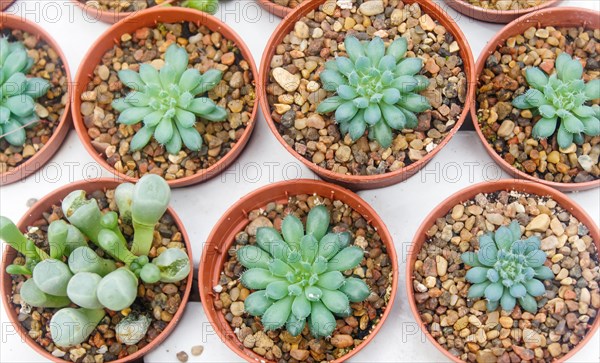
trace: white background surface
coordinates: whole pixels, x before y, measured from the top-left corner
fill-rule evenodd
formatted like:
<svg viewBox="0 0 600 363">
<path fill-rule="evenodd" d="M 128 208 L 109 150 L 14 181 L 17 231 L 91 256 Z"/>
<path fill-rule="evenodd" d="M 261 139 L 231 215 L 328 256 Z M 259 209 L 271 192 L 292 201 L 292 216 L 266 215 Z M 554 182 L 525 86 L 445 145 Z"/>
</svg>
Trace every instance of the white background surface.
<svg viewBox="0 0 600 363">
<path fill-rule="evenodd" d="M 400 277 L 398 295 L 391 314 L 376 338 L 351 361 L 359 362 L 445 362 L 445 358 L 419 331 L 410 311 L 405 290 L 405 256 L 414 233 L 427 214 L 446 197 L 473 183 L 507 177 L 486 154 L 475 133 L 471 131 L 461 131 L 453 139 L 422 171 L 403 183 L 383 189 L 358 193 L 376 210 L 386 223 L 394 239 L 399 257 Z M 285 151 L 268 129 L 261 113 L 251 140 L 241 156 L 225 173 L 203 184 L 173 191 L 172 205 L 182 219 L 192 241 L 195 264 L 199 261 L 203 245 L 212 227 L 228 207 L 253 189 L 278 181 L 302 177 L 316 179 L 315 175 Z M 23 181 L 0 188 L 0 214 L 17 221 L 27 210 L 26 202 L 31 198 L 40 198 L 49 192 L 72 181 L 111 175 L 100 168 L 87 153 L 72 130 L 59 151 L 45 168 Z M 109 25 L 99 22 L 86 20 L 79 9 L 66 0 L 18 0 L 9 11 L 41 24 L 60 44 L 67 57 L 73 76 L 88 47 Z M 204 353 L 199 357 L 190 356 L 190 362 L 236 362 L 242 360 L 221 342 L 213 332 L 199 303 L 190 303 L 182 320 L 171 336 L 157 349 L 145 357 L 146 362 L 177 362 L 175 354 L 182 350 L 189 352 L 193 345 L 205 345 Z M 237 31 L 247 43 L 258 66 L 263 50 L 279 19 L 263 11 L 253 0 L 235 1 L 222 2 L 217 16 Z M 0 363 L 46 361 L 19 340 L 2 307 L 1 323 Z M 457 22 L 467 37 L 476 58 L 486 43 L 502 26 L 468 19 L 450 9 L 449 13 Z M 600 225 L 600 189 L 570 194 Z M 596 333 L 592 341 L 570 361 L 577 362 L 600 362 L 600 334 Z M 600 2 L 596 0 L 567 0 L 562 5 L 600 9 Z"/>
</svg>

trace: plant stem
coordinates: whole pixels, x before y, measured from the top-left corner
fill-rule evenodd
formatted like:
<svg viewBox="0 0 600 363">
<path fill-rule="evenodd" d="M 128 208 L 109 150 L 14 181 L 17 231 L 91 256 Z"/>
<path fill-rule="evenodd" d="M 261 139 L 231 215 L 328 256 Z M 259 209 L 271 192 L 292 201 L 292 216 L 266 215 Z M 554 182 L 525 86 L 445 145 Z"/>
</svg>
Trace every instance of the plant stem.
<svg viewBox="0 0 600 363">
<path fill-rule="evenodd" d="M 152 246 L 154 235 L 154 225 L 149 225 L 138 223 L 134 220 L 133 222 L 134 232 L 134 238 L 131 251 L 137 256 L 148 255 Z"/>
</svg>

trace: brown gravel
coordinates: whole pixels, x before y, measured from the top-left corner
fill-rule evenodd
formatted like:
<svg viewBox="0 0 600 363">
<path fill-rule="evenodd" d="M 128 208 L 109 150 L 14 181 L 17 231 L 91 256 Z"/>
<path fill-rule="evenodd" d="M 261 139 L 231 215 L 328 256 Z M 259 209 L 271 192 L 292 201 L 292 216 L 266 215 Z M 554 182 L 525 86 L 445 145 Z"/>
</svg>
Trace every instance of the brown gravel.
<svg viewBox="0 0 600 363">
<path fill-rule="evenodd" d="M 272 3 L 293 9 L 294 8 L 301 4 L 304 0 L 270 0 Z"/>
<path fill-rule="evenodd" d="M 62 61 L 56 51 L 36 35 L 21 31 L 5 28 L 0 31 L 0 36 L 7 36 L 10 42 L 19 41 L 26 46 L 29 56 L 34 59 L 34 64 L 28 75 L 32 77 L 39 77 L 47 80 L 51 83 L 51 87 L 46 95 L 41 97 L 36 100 L 39 105 L 36 112 L 42 121 L 26 131 L 26 143 L 20 147 L 16 147 L 9 144 L 4 139 L 0 139 L 0 175 L 13 170 L 36 154 L 48 141 L 58 125 L 68 99 L 68 81 Z"/>
<path fill-rule="evenodd" d="M 77 0 L 92 8 L 97 8 L 103 10 L 113 10 L 119 12 L 132 12 L 139 11 L 158 5 L 165 3 L 166 0 Z M 179 0 L 173 0 L 170 4 L 176 5 L 182 1 Z"/>
<path fill-rule="evenodd" d="M 463 1 L 477 7 L 480 7 L 485 9 L 500 10 L 504 11 L 511 10 L 518 10 L 530 8 L 541 5 L 548 0 L 482 0 L 453 0 L 456 1 Z"/>
<path fill-rule="evenodd" d="M 414 285 L 417 308 L 426 327 L 435 339 L 454 356 L 469 362 L 517 362 L 524 361 L 547 362 L 561 357 L 573 349 L 583 338 L 592 326 L 600 308 L 600 265 L 598 261 L 598 253 L 587 228 L 552 199 L 519 193 L 505 191 L 491 194 L 479 194 L 473 199 L 453 207 L 446 216 L 437 220 L 427 233 L 428 238 L 415 263 Z M 465 267 L 460 258 L 462 252 L 478 250 L 477 237 L 485 232 L 494 230 L 515 220 L 521 225 L 525 236 L 538 235 L 542 241 L 541 246 L 548 256 L 546 264 L 555 274 L 554 281 L 544 281 L 547 294 L 537 299 L 539 310 L 535 315 L 521 310 L 518 305 L 511 314 L 500 310 L 487 313 L 485 299 L 470 300 L 466 297 L 470 284 L 465 279 Z"/>
<path fill-rule="evenodd" d="M 585 81 L 600 77 L 600 29 L 588 30 L 581 28 L 557 28 L 551 27 L 539 28 L 531 27 L 521 35 L 509 38 L 506 43 L 487 58 L 486 67 L 479 77 L 479 85 L 476 96 L 478 113 L 478 121 L 488 142 L 505 161 L 519 170 L 544 180 L 565 183 L 576 183 L 590 181 L 600 178 L 600 136 L 593 137 L 585 136 L 584 145 L 573 145 L 566 149 L 559 148 L 556 142 L 556 136 L 542 140 L 537 140 L 531 136 L 532 127 L 540 116 L 533 116 L 531 110 L 520 110 L 513 107 L 511 103 L 515 97 L 525 92 L 528 88 L 523 71 L 529 66 L 536 66 L 547 72 L 554 72 L 554 62 L 558 54 L 564 51 L 578 58 L 585 64 L 583 77 Z"/>
<path fill-rule="evenodd" d="M 267 86 L 267 97 L 272 110 L 271 115 L 285 142 L 301 155 L 316 164 L 337 173 L 352 175 L 372 175 L 395 171 L 423 158 L 437 146 L 454 126 L 462 111 L 467 91 L 467 81 L 457 42 L 447 30 L 422 11 L 418 4 L 406 5 L 398 0 L 385 1 L 375 0 L 364 2 L 346 3 L 327 0 L 319 9 L 300 19 L 287 37 L 276 48 L 275 55 L 271 60 L 271 72 Z M 389 148 L 381 148 L 378 143 L 363 136 L 354 143 L 349 136 L 342 137 L 332 114 L 320 115 L 315 110 L 320 101 L 333 94 L 322 89 L 319 77 L 326 61 L 332 59 L 337 55 L 345 55 L 341 48 L 346 35 L 353 35 L 363 41 L 378 36 L 389 42 L 399 36 L 410 38 L 408 56 L 417 56 L 423 58 L 424 66 L 421 73 L 430 79 L 430 87 L 421 93 L 430 100 L 433 108 L 418 115 L 419 123 L 416 129 L 394 133 L 394 140 Z"/>
<path fill-rule="evenodd" d="M 158 174 L 170 180 L 191 176 L 215 164 L 228 153 L 244 133 L 251 117 L 255 101 L 254 78 L 248 62 L 242 58 L 239 48 L 230 40 L 224 38 L 221 34 L 188 22 L 168 24 L 160 23 L 154 28 L 142 28 L 131 34 L 122 34 L 120 43 L 106 53 L 94 72 L 94 76 L 81 97 L 82 101 L 81 110 L 88 133 L 96 150 L 104 155 L 108 163 L 118 171 L 132 177 L 140 177 L 148 173 Z M 142 125 L 128 126 L 116 123 L 118 115 L 112 108 L 111 103 L 114 99 L 124 97 L 129 91 L 118 79 L 117 71 L 126 67 L 137 70 L 140 64 L 149 62 L 158 68 L 163 64 L 164 52 L 174 42 L 185 47 L 190 55 L 190 65 L 202 73 L 212 68 L 220 69 L 224 73 L 222 82 L 206 95 L 228 111 L 228 119 L 223 122 L 209 122 L 197 119 L 196 127 L 204 139 L 203 147 L 195 153 L 184 147 L 177 155 L 168 154 L 163 146 L 153 140 L 142 150 L 134 152 L 129 151 L 129 143 L 134 134 Z"/>
<path fill-rule="evenodd" d="M 288 204 L 270 203 L 263 208 L 251 211 L 248 215 L 250 222 L 246 228 L 237 234 L 234 244 L 229 251 L 229 259 L 225 263 L 219 284 L 215 290 L 214 304 L 217 310 L 221 310 L 242 345 L 269 360 L 284 362 L 317 362 L 333 360 L 343 356 L 362 343 L 379 321 L 386 308 L 390 297 L 392 268 L 385 246 L 372 226 L 359 214 L 341 201 L 328 199 L 317 196 L 298 195 L 290 198 Z M 307 325 L 300 336 L 293 337 L 284 329 L 264 332 L 259 318 L 251 316 L 243 311 L 243 301 L 251 292 L 240 284 L 239 277 L 245 268 L 236 260 L 236 249 L 247 244 L 255 244 L 256 228 L 263 226 L 273 226 L 279 230 L 284 217 L 292 213 L 304 220 L 309 210 L 318 203 L 327 206 L 331 213 L 333 230 L 337 232 L 350 231 L 355 237 L 354 244 L 366 250 L 365 258 L 354 271 L 347 271 L 346 275 L 362 278 L 368 285 L 373 293 L 363 302 L 351 304 L 353 316 L 337 319 L 337 327 L 330 339 L 316 339 L 311 336 Z"/>
<path fill-rule="evenodd" d="M 12 308 L 18 316 L 18 320 L 31 338 L 56 358 L 79 363 L 99 363 L 116 360 L 135 353 L 153 341 L 168 325 L 179 308 L 188 279 L 175 283 L 139 284 L 138 289 L 138 296 L 131 308 L 131 313 L 142 313 L 151 318 L 152 322 L 145 337 L 136 345 L 127 346 L 117 341 L 115 335 L 115 326 L 125 317 L 124 313 L 105 310 L 107 314 L 91 334 L 88 341 L 67 350 L 62 350 L 54 345 L 51 339 L 49 323 L 53 315 L 58 309 L 35 308 L 20 305 L 19 290 L 25 279 L 22 275 L 12 276 Z M 167 248 L 180 248 L 186 251 L 182 236 L 170 215 L 165 213 L 155 230 L 153 245 L 149 255 L 150 258 L 156 257 Z M 47 225 L 53 221 L 64 217 L 60 206 L 54 206 L 44 213 L 42 218 L 29 227 L 29 236 L 40 247 L 48 253 L 48 243 L 46 239 Z M 96 191 L 90 195 L 98 201 L 101 210 L 119 210 L 113 200 L 114 190 L 109 190 L 105 193 Z M 133 227 L 121 224 L 121 229 L 127 240 L 132 240 Z M 24 264 L 24 257 L 19 253 L 13 263 Z M 97 254 L 104 258 L 111 258 L 100 249 L 96 249 Z"/>
</svg>

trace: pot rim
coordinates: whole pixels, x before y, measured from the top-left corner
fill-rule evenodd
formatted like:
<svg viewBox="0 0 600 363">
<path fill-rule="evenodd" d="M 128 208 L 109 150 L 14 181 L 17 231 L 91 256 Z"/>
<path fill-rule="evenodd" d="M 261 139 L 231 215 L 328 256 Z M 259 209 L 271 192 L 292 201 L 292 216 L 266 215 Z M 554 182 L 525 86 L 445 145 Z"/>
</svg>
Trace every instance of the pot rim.
<svg viewBox="0 0 600 363">
<path fill-rule="evenodd" d="M 258 3 L 260 7 L 261 7 L 268 12 L 272 14 L 281 18 L 284 18 L 296 9 L 299 7 L 293 8 L 291 8 L 277 4 L 269 0 L 257 0 Z"/>
<path fill-rule="evenodd" d="M 593 220 L 585 210 L 563 193 L 555 189 L 545 185 L 525 180 L 502 179 L 497 181 L 481 182 L 458 191 L 446 198 L 433 209 L 422 222 L 414 236 L 407 258 L 406 271 L 406 288 L 411 312 L 422 332 L 433 345 L 451 361 L 459 363 L 463 361 L 452 355 L 443 347 L 439 344 L 426 327 L 417 309 L 413 284 L 414 268 L 418 253 L 426 242 L 426 232 L 437 218 L 447 214 L 455 204 L 464 202 L 473 199 L 478 193 L 491 193 L 495 191 L 510 190 L 541 196 L 549 196 L 590 229 L 590 233 L 596 245 L 598 253 L 600 253 L 600 231 Z M 592 339 L 600 326 L 600 317 L 597 317 L 590 329 L 579 343 L 565 355 L 555 361 L 558 363 L 567 361 Z"/>
<path fill-rule="evenodd" d="M 372 341 L 386 321 L 392 310 L 398 291 L 398 276 L 399 272 L 398 259 L 392 237 L 383 221 L 372 207 L 358 195 L 351 191 L 338 185 L 317 180 L 304 179 L 286 180 L 261 187 L 248 194 L 227 209 L 213 228 L 208 238 L 201 257 L 198 282 L 203 309 L 211 325 L 221 340 L 236 354 L 249 362 L 255 362 L 256 360 L 267 361 L 264 357 L 253 355 L 249 349 L 244 349 L 228 324 L 221 325 L 218 319 L 220 313 L 215 310 L 212 302 L 214 294 L 212 282 L 217 269 L 208 264 L 209 259 L 218 259 L 227 253 L 229 246 L 234 243 L 233 235 L 241 230 L 232 228 L 226 236 L 220 233 L 219 227 L 223 225 L 232 225 L 232 220 L 241 214 L 244 224 L 247 225 L 247 216 L 249 209 L 260 208 L 270 202 L 285 199 L 298 194 L 314 194 L 324 197 L 341 200 L 363 216 L 368 215 L 367 222 L 373 226 L 378 224 L 377 231 L 386 247 L 392 268 L 391 294 L 385 310 L 381 316 L 379 321 L 362 343 L 344 356 L 330 363 L 340 363 L 354 356 Z M 218 274 L 222 272 L 224 266 L 218 266 Z M 231 340 L 232 335 L 238 344 Z M 230 240 L 224 242 L 225 238 Z"/>
<path fill-rule="evenodd" d="M 92 12 L 97 14 L 94 20 L 99 20 L 106 23 L 114 24 L 126 18 L 154 8 L 166 5 L 171 3 L 176 0 L 166 0 L 159 5 L 155 5 L 149 8 L 142 10 L 130 12 L 121 12 L 114 10 L 107 10 L 99 9 L 82 2 L 78 0 L 72 0 L 83 12 L 87 13 Z"/>
<path fill-rule="evenodd" d="M 467 79 L 467 95 L 459 118 L 445 137 L 433 150 L 420 160 L 395 171 L 377 175 L 348 175 L 336 173 L 326 168 L 321 167 L 297 153 L 294 149 L 287 144 L 278 131 L 274 121 L 271 116 L 271 108 L 268 102 L 266 90 L 269 82 L 270 68 L 270 61 L 274 54 L 276 47 L 290 31 L 296 22 L 308 13 L 323 4 L 326 0 L 305 0 L 281 21 L 271 36 L 263 53 L 260 65 L 259 91 L 260 95 L 260 105 L 267 124 L 269 128 L 281 145 L 293 156 L 311 170 L 326 179 L 358 187 L 364 187 L 370 184 L 391 185 L 397 182 L 388 183 L 392 180 L 402 177 L 410 177 L 435 157 L 452 138 L 460 128 L 469 112 L 469 105 L 473 102 L 475 93 L 474 85 L 476 84 L 475 64 L 472 52 L 466 37 L 455 21 L 448 16 L 438 5 L 429 0 L 406 0 L 405 4 L 418 3 L 425 12 L 444 26 L 452 34 L 460 46 L 460 55 L 462 59 Z"/>
<path fill-rule="evenodd" d="M 4 173 L 0 173 L 0 185 L 7 185 L 18 181 L 24 179 L 43 167 L 61 147 L 63 141 L 72 125 L 71 119 L 69 118 L 71 107 L 71 99 L 73 92 L 72 77 L 67 58 L 56 40 L 38 24 L 19 16 L 6 13 L 0 13 L 1 22 L 0 29 L 7 28 L 11 29 L 22 30 L 36 36 L 36 38 L 41 39 L 51 48 L 57 53 L 62 63 L 67 83 L 66 99 L 63 111 L 56 127 L 46 144 L 27 160 L 10 171 Z M 13 2 L 9 2 L 9 6 Z"/>
<path fill-rule="evenodd" d="M 544 0 L 544 2 L 539 5 L 532 7 L 513 10 L 502 10 L 488 9 L 476 6 L 464 0 L 444 0 L 449 6 L 458 12 L 469 17 L 486 22 L 506 24 L 523 15 L 536 11 L 558 5 L 563 0 Z"/>
<path fill-rule="evenodd" d="M 255 85 L 258 74 L 254 60 L 251 53 L 243 39 L 229 26 L 210 14 L 187 8 L 175 7 L 156 7 L 122 20 L 112 26 L 101 35 L 90 48 L 84 57 L 75 79 L 75 93 L 79 95 L 86 90 L 89 82 L 89 72 L 84 72 L 87 64 L 93 63 L 93 67 L 97 66 L 101 60 L 95 53 L 105 53 L 103 44 L 114 38 L 118 42 L 115 37 L 161 21 L 165 17 L 164 23 L 172 23 L 182 21 L 205 25 L 212 31 L 221 33 L 223 37 L 234 42 L 248 64 L 253 75 Z M 241 153 L 251 136 L 257 121 L 258 102 L 255 102 L 250 119 L 240 139 L 236 141 L 230 151 L 222 157 L 219 161 L 205 169 L 201 169 L 193 175 L 173 180 L 168 180 L 167 183 L 173 188 L 181 187 L 204 182 L 225 170 Z M 120 179 L 131 182 L 136 182 L 139 178 L 130 177 L 118 171 L 108 164 L 105 157 L 93 147 L 81 114 L 81 98 L 73 95 L 73 120 L 78 137 L 89 154 L 105 169 L 109 171 Z"/>
<path fill-rule="evenodd" d="M 481 129 L 477 115 L 478 104 L 477 99 L 477 86 L 479 83 L 479 76 L 483 71 L 486 61 L 490 54 L 496 50 L 498 45 L 504 44 L 507 38 L 522 33 L 519 29 L 525 24 L 530 23 L 538 26 L 545 25 L 556 25 L 551 23 L 557 18 L 562 19 L 564 23 L 580 25 L 582 22 L 585 28 L 590 26 L 589 19 L 596 19 L 597 25 L 596 26 L 600 27 L 600 19 L 597 11 L 574 7 L 557 7 L 536 11 L 512 21 L 499 31 L 486 45 L 479 56 L 475 70 L 476 75 L 475 88 L 475 97 L 472 102 L 470 112 L 474 127 L 481 142 L 484 146 L 487 152 L 498 165 L 507 172 L 516 178 L 523 180 L 527 180 L 543 184 L 565 192 L 584 190 L 595 188 L 600 186 L 600 179 L 581 183 L 563 183 L 546 181 L 519 170 L 509 164 L 490 146 Z M 580 17 L 572 17 L 577 14 Z"/>
<path fill-rule="evenodd" d="M 28 221 L 46 211 L 45 204 L 53 205 L 60 202 L 69 192 L 79 189 L 87 190 L 88 194 L 91 190 L 104 190 L 110 188 L 115 188 L 121 183 L 111 178 L 101 178 L 92 180 L 81 180 L 64 185 L 47 194 L 33 205 L 21 218 L 17 224 L 18 229 L 22 231 L 27 228 Z M 16 255 L 16 251 L 7 244 L 4 248 L 0 276 L 0 287 L 3 305 L 11 323 L 15 328 L 22 340 L 44 358 L 57 363 L 74 363 L 53 356 L 32 339 L 16 318 L 16 313 L 12 308 L 13 304 L 11 300 L 12 291 L 5 291 L 5 284 L 10 284 L 11 278 L 6 272 L 5 267 Z M 166 327 L 154 340 L 133 354 L 109 363 L 123 363 L 132 362 L 141 358 L 161 344 L 173 331 L 181 319 L 189 299 L 192 288 L 194 269 L 192 268 L 187 279 L 185 290 L 178 310 Z M 193 265 L 192 246 L 188 234 L 181 220 L 173 208 L 169 206 L 166 213 L 170 214 L 179 230 L 185 243 L 186 251 Z"/>
<path fill-rule="evenodd" d="M 4 11 L 10 7 L 16 0 L 0 0 L 0 11 Z"/>
</svg>

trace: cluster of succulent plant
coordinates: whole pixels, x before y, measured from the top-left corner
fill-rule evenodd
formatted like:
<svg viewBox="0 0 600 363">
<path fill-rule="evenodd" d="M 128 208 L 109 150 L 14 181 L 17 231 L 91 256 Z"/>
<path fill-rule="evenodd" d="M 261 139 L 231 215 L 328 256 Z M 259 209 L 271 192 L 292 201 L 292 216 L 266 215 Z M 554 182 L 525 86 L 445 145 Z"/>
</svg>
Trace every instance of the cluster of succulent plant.
<svg viewBox="0 0 600 363">
<path fill-rule="evenodd" d="M 269 227 L 262 227 L 257 230 L 256 245 L 244 246 L 237 251 L 238 261 L 249 270 L 243 273 L 241 281 L 244 286 L 255 291 L 244 300 L 245 311 L 254 316 L 260 316 L 264 329 L 268 331 L 280 328 L 286 325 L 286 330 L 293 336 L 299 335 L 305 327 L 307 319 L 311 333 L 316 337 L 325 337 L 331 335 L 336 326 L 335 316 L 348 316 L 352 313 L 350 303 L 363 301 L 371 294 L 368 286 L 360 279 L 353 277 L 345 277 L 342 272 L 355 268 L 363 259 L 364 252 L 360 247 L 350 246 L 353 238 L 349 232 L 337 233 L 329 232 L 330 216 L 328 210 L 323 206 L 317 206 L 308 213 L 305 232 L 303 224 L 298 218 L 291 214 L 284 219 L 281 228 L 281 235 L 276 229 Z"/>
<path fill-rule="evenodd" d="M 213 102 L 209 97 L 196 97 L 214 88 L 222 80 L 222 71 L 215 69 L 210 69 L 202 75 L 196 68 L 188 68 L 188 54 L 186 50 L 176 44 L 171 44 L 165 54 L 165 63 L 159 71 L 148 63 L 140 64 L 139 73 L 129 69 L 119 71 L 118 76 L 122 83 L 133 90 L 124 98 L 113 100 L 112 107 L 120 113 L 117 122 L 127 125 L 133 125 L 143 121 L 143 126 L 135 134 L 130 143 L 130 149 L 134 151 L 141 149 L 146 146 L 152 137 L 161 144 L 166 146 L 166 150 L 171 154 L 177 154 L 184 144 L 191 151 L 198 151 L 203 143 L 202 137 L 195 126 L 197 117 L 210 121 L 216 122 L 225 120 L 227 116 L 227 111 Z"/>
<path fill-rule="evenodd" d="M 547 257 L 546 253 L 540 249 L 540 239 L 536 236 L 532 236 L 526 239 L 521 239 L 522 233 L 518 222 L 514 221 L 508 226 L 501 226 L 494 233 L 484 234 L 479 237 L 479 252 L 466 252 L 461 257 L 463 262 L 471 267 L 466 274 L 466 278 L 471 284 L 467 297 L 473 299 L 485 297 L 487 301 L 487 310 L 492 311 L 497 310 L 499 303 L 504 311 L 511 312 L 518 302 L 521 307 L 528 312 L 535 313 L 538 307 L 535 297 L 545 295 L 546 289 L 542 281 L 555 278 L 551 268 L 544 265 Z"/>
<path fill-rule="evenodd" d="M 556 71 L 550 75 L 536 67 L 526 68 L 526 81 L 531 88 L 513 100 L 513 105 L 520 109 L 532 109 L 541 116 L 534 126 L 531 134 L 538 139 L 549 138 L 555 133 L 559 118 L 560 122 L 556 136 L 558 145 L 562 148 L 567 148 L 573 143 L 582 144 L 584 140 L 584 135 L 595 136 L 600 135 L 600 107 L 596 105 L 587 105 L 592 101 L 600 99 L 600 79 L 591 80 L 587 83 L 582 79 L 583 67 L 581 63 L 566 53 L 561 53 L 557 58 L 555 64 Z"/>
<path fill-rule="evenodd" d="M 335 118 L 343 134 L 349 134 L 353 140 L 360 138 L 369 126 L 369 137 L 378 141 L 381 146 L 387 147 L 391 144 L 393 136 L 392 129 L 399 130 L 416 127 L 418 122 L 416 113 L 423 112 L 431 107 L 429 100 L 417 93 L 427 88 L 429 81 L 426 77 L 418 74 L 424 65 L 422 59 L 415 57 L 405 57 L 408 47 L 407 39 L 401 37 L 397 38 L 386 48 L 383 40 L 379 36 L 363 44 L 354 36 L 346 36 L 344 43 L 348 57 L 340 56 L 327 62 L 320 76 L 324 90 L 335 91 L 336 95 L 325 99 L 317 106 L 317 112 L 324 113 L 335 111 Z"/>
<path fill-rule="evenodd" d="M 62 204 L 63 214 L 69 223 L 61 219 L 50 223 L 47 230 L 48 253 L 37 247 L 31 239 L 21 233 L 13 222 L 4 217 L 0 217 L 0 239 L 6 242 L 25 257 L 25 265 L 9 265 L 6 271 L 10 274 L 32 276 L 24 282 L 20 290 L 21 302 L 30 306 L 48 308 L 62 308 L 53 314 L 50 324 L 51 337 L 57 346 L 70 347 L 84 342 L 105 315 L 105 309 L 119 312 L 128 309 L 134 302 L 138 293 L 139 278 L 146 283 L 164 282 L 168 283 L 181 281 L 188 276 L 191 268 L 188 255 L 179 248 L 168 248 L 150 262 L 148 255 L 152 245 L 154 227 L 166 210 L 170 199 L 169 185 L 159 176 L 150 174 L 141 178 L 137 184 L 121 184 L 114 192 L 121 219 L 133 225 L 134 235 L 131 251 L 119 226 L 119 215 L 113 211 L 102 213 L 95 198 L 88 199 L 82 190 L 74 191 L 65 197 Z M 116 329 L 123 333 L 119 338 L 129 344 L 135 344 L 143 338 L 148 327 L 149 318 L 141 315 L 123 320 Z M 88 246 L 88 241 L 112 258 L 106 259 L 99 256 L 96 251 Z M 72 308 L 73 303 L 80 308 Z M 134 332 L 130 326 L 137 327 Z"/>
<path fill-rule="evenodd" d="M 34 111 L 36 99 L 46 94 L 51 85 L 48 81 L 40 78 L 31 78 L 26 76 L 35 62 L 27 53 L 25 46 L 19 42 L 9 42 L 7 38 L 0 36 L 0 139 L 4 138 L 10 145 L 21 146 L 25 143 L 26 137 L 25 128 L 33 125 L 38 122 L 39 118 Z"/>
</svg>

